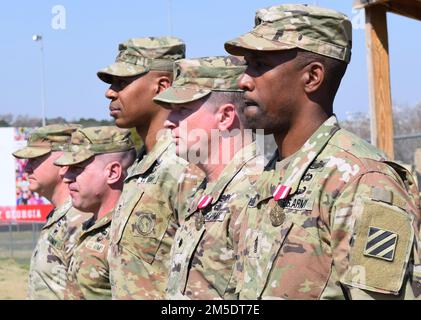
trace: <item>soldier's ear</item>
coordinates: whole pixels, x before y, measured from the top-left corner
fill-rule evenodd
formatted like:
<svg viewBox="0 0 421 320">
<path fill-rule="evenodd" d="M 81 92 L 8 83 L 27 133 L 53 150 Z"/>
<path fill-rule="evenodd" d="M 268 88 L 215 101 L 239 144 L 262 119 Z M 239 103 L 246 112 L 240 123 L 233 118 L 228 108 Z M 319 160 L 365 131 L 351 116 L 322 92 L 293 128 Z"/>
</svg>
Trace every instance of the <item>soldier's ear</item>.
<svg viewBox="0 0 421 320">
<path fill-rule="evenodd" d="M 218 109 L 217 113 L 218 125 L 218 129 L 222 131 L 225 131 L 230 130 L 235 128 L 238 123 L 238 119 L 236 114 L 236 110 L 234 105 L 230 103 L 228 103 L 221 105 Z"/>
<path fill-rule="evenodd" d="M 157 79 L 156 94 L 158 94 L 164 91 L 171 86 L 171 80 L 169 76 L 167 75 L 160 75 Z"/>
<path fill-rule="evenodd" d="M 316 92 L 321 86 L 324 80 L 325 76 L 325 68 L 323 64 L 319 62 L 315 61 L 310 63 L 303 69 L 303 76 L 302 78 L 304 87 L 304 91 L 308 94 L 310 94 Z"/>
<path fill-rule="evenodd" d="M 117 161 L 113 161 L 108 164 L 105 169 L 106 171 L 107 184 L 112 185 L 119 182 L 121 177 L 122 177 L 123 171 L 122 165 Z"/>
</svg>

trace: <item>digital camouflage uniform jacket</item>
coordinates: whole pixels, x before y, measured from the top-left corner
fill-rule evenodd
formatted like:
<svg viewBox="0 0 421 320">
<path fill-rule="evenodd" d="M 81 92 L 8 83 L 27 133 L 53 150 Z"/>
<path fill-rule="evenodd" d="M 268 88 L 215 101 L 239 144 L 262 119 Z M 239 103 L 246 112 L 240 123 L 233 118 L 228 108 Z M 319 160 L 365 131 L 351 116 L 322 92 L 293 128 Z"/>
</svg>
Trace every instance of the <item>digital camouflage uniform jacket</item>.
<svg viewBox="0 0 421 320">
<path fill-rule="evenodd" d="M 237 291 L 242 299 L 350 299 L 399 298 L 412 299 L 420 294 L 418 237 L 419 233 L 419 201 L 413 177 L 400 166 L 383 160 L 383 156 L 378 150 L 361 139 L 339 127 L 336 119 L 333 115 L 315 132 L 299 151 L 279 164 L 281 168 L 264 173 L 256 185 L 258 192 L 246 210 L 247 218 L 241 228 L 239 249 L 241 256 L 236 268 L 238 279 Z"/>
<path fill-rule="evenodd" d="M 72 207 L 70 198 L 61 206 L 53 210 L 48 217 L 46 222 L 41 231 L 40 236 L 31 258 L 29 277 L 28 298 L 37 300 L 46 299 L 63 299 L 66 286 L 67 273 L 70 259 L 82 231 L 82 225 L 92 217 L 92 213 L 83 213 Z"/>
<path fill-rule="evenodd" d="M 125 182 L 124 187 L 111 224 L 111 241 L 108 259 L 110 264 L 110 275 L 113 299 L 164 299 L 168 279 L 170 251 L 174 236 L 179 224 L 178 212 L 179 204 L 184 202 L 180 199 L 179 188 L 179 181 L 188 165 L 186 161 L 176 156 L 175 148 L 168 130 L 157 142 L 153 149 L 147 154 L 143 153 L 131 168 Z"/>
<path fill-rule="evenodd" d="M 249 195 L 253 186 L 249 178 L 251 174 L 255 176 L 263 171 L 263 157 L 257 156 L 255 143 L 251 143 L 238 152 L 222 171 L 220 177 L 214 182 L 202 185 L 192 199 L 190 207 L 186 213 L 185 221 L 177 231 L 171 254 L 171 267 L 167 291 L 167 298 L 174 299 L 186 298 L 195 299 L 236 299 L 235 291 L 236 285 L 232 278 L 235 263 L 241 218 L 240 213 L 249 200 Z M 208 204 L 201 208 L 201 202 L 205 203 L 208 198 Z"/>
<path fill-rule="evenodd" d="M 82 234 L 70 262 L 68 273 L 68 278 L 65 299 L 90 300 L 102 300 L 111 299 L 111 288 L 109 276 L 109 265 L 107 259 L 109 249 L 110 235 L 110 229 L 113 210 L 96 221 L 92 220 L 90 224 L 85 226 Z"/>
</svg>

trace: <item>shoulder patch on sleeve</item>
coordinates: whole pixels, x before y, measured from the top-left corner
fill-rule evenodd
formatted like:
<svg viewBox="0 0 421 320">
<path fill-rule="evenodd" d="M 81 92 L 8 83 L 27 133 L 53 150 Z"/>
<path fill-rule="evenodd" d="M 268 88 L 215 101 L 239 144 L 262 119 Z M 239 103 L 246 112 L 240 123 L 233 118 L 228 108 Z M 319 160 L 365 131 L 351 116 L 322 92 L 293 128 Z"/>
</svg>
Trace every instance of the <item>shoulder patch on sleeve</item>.
<svg viewBox="0 0 421 320">
<path fill-rule="evenodd" d="M 365 256 L 374 257 L 379 259 L 383 259 L 387 261 L 393 261 L 398 238 L 397 234 L 393 232 L 370 226 L 368 232 L 365 244 L 364 253 Z"/>
<path fill-rule="evenodd" d="M 350 250 L 348 269 L 343 277 L 342 282 L 347 285 L 371 291 L 389 294 L 398 294 L 402 285 L 413 243 L 414 233 L 412 226 L 412 221 L 413 217 L 398 207 L 376 201 L 359 199 L 353 209 L 356 219 L 353 243 Z"/>
</svg>

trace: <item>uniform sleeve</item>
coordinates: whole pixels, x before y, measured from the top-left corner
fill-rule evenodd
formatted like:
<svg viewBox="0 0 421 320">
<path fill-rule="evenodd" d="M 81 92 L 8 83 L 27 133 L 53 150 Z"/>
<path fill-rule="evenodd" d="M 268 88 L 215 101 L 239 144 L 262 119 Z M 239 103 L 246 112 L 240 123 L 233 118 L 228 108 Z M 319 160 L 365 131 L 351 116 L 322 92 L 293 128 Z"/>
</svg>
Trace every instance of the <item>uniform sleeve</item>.
<svg viewBox="0 0 421 320">
<path fill-rule="evenodd" d="M 330 215 L 331 233 L 331 243 L 334 267 L 346 296 L 352 299 L 413 299 L 413 290 L 407 290 L 410 285 L 408 279 L 411 275 L 409 271 L 416 253 L 415 236 L 416 229 L 414 221 L 418 214 L 416 205 L 398 180 L 391 176 L 381 172 L 367 172 L 346 185 L 335 202 Z"/>
</svg>

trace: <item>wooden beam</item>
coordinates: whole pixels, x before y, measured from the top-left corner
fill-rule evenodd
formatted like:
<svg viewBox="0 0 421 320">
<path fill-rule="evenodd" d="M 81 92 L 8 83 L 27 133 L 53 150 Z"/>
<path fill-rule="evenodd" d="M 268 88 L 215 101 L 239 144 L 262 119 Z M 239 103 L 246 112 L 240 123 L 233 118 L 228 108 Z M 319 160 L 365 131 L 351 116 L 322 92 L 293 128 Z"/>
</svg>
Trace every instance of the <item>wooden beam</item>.
<svg viewBox="0 0 421 320">
<path fill-rule="evenodd" d="M 366 36 L 368 65 L 370 108 L 371 112 L 371 142 L 376 146 L 381 149 L 392 159 L 394 158 L 393 131 L 393 121 L 391 97 L 390 84 L 390 77 L 389 58 L 386 8 L 382 6 L 371 6 L 365 8 L 366 22 Z"/>
<path fill-rule="evenodd" d="M 389 1 L 387 5 L 388 5 L 388 11 L 391 12 L 414 19 L 421 20 L 421 1 L 417 0 L 401 0 L 397 1 Z"/>
<path fill-rule="evenodd" d="M 386 2 L 390 0 L 354 0 L 353 4 L 353 8 L 356 9 L 361 9 L 369 6 L 378 5 Z"/>
<path fill-rule="evenodd" d="M 353 9 L 358 9 L 367 8 L 375 6 L 385 6 L 388 12 L 392 12 L 403 16 L 419 20 L 421 20 L 421 0 L 354 0 L 353 5 Z"/>
</svg>

